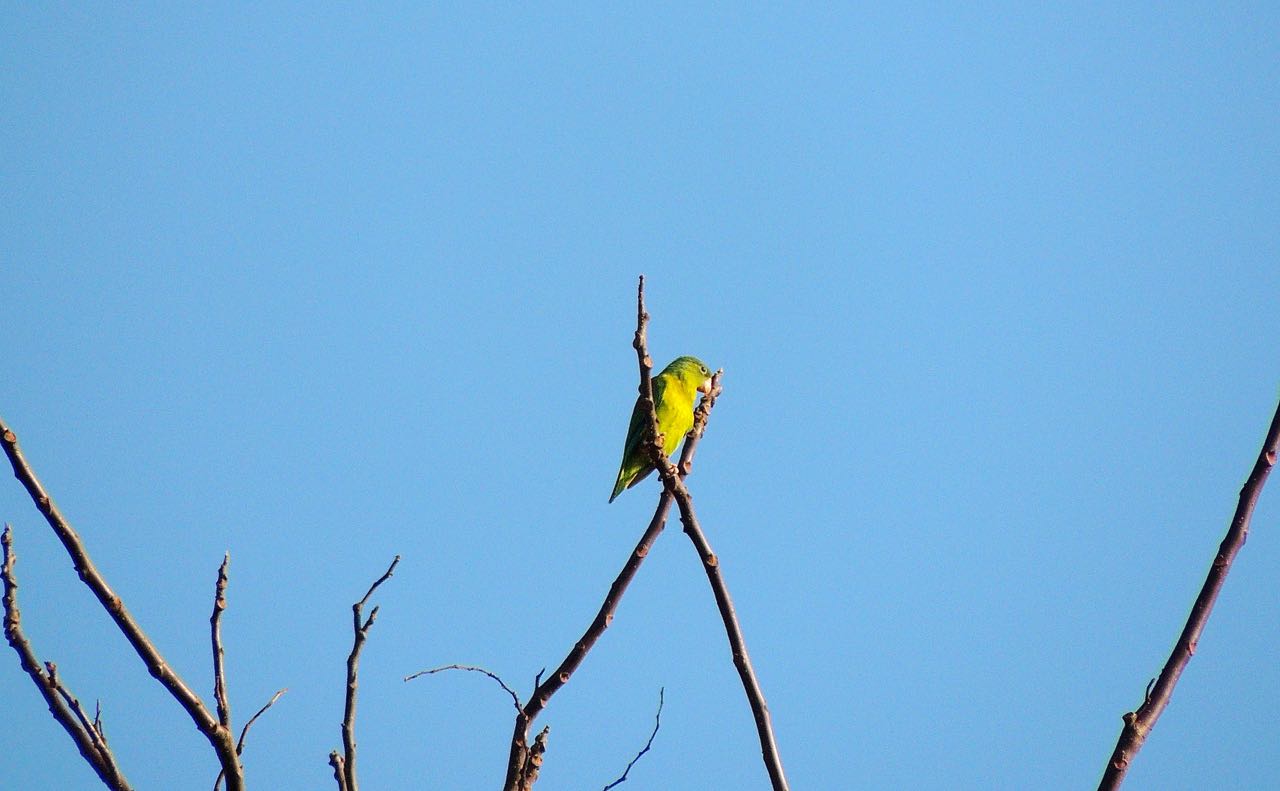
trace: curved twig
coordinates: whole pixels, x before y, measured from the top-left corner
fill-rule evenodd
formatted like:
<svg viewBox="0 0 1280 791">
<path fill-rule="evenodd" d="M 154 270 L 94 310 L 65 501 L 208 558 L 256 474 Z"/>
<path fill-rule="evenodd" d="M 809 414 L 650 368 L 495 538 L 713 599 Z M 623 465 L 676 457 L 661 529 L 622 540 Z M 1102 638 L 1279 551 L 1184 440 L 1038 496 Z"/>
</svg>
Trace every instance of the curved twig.
<svg viewBox="0 0 1280 791">
<path fill-rule="evenodd" d="M 1200 637 L 1234 559 L 1246 540 L 1254 507 L 1280 450 L 1280 404 L 1278 406 L 1259 455 L 1249 476 L 1242 488 L 1233 518 L 1178 640 L 1159 677 L 1148 688 L 1143 704 L 1135 711 L 1123 715 L 1124 727 L 1098 787 L 1099 791 L 1112 791 L 1119 788 L 1132 761 L 1168 704 L 1173 690 L 1195 650 Z"/>
<path fill-rule="evenodd" d="M 660 728 L 661 720 L 661 714 L 664 703 L 664 688 L 660 688 L 659 702 L 655 716 L 655 724 L 646 744 L 628 764 L 619 778 L 605 786 L 601 791 L 607 791 L 627 781 L 630 769 L 651 749 L 654 740 Z"/>
<path fill-rule="evenodd" d="M 469 665 L 455 664 L 448 665 L 420 671 L 405 676 L 403 680 L 407 682 L 425 675 L 431 675 L 450 670 L 457 670 L 474 672 L 482 674 L 490 678 L 500 685 L 510 696 L 517 711 L 521 711 L 522 707 L 517 693 L 512 689 L 496 674 L 482 667 Z"/>
<path fill-rule="evenodd" d="M 237 743 L 237 753 L 242 754 L 250 727 L 268 710 L 288 691 L 287 688 L 282 688 L 275 693 L 269 701 L 260 708 L 244 725 Z"/>
</svg>

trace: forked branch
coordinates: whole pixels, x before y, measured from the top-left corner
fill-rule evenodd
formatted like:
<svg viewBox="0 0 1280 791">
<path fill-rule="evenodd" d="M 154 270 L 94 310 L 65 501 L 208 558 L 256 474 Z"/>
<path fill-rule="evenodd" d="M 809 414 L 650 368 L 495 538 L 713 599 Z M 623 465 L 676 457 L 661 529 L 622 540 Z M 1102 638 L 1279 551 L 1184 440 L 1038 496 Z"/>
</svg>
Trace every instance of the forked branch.
<svg viewBox="0 0 1280 791">
<path fill-rule="evenodd" d="M 352 605 L 353 646 L 346 663 L 346 689 L 344 715 L 341 728 L 344 751 L 341 755 L 335 750 L 330 753 L 329 761 L 334 770 L 335 777 L 340 791 L 358 791 L 357 765 L 356 760 L 355 720 L 358 684 L 359 659 L 368 634 L 375 622 L 379 609 L 376 605 L 367 618 L 363 618 L 363 608 L 376 590 L 391 577 L 401 558 L 397 554 L 386 571 L 370 587 L 362 599 Z"/>
<path fill-rule="evenodd" d="M 595 617 L 555 671 L 537 685 L 532 695 L 517 714 L 512 737 L 504 791 L 520 791 L 532 783 L 524 784 L 531 762 L 532 748 L 528 743 L 528 732 L 534 721 L 545 708 L 554 694 L 564 686 L 611 623 L 621 599 L 664 527 L 673 499 L 670 491 L 664 489 L 648 526 L 609 589 Z M 648 315 L 645 311 L 643 295 L 644 277 L 640 276 L 637 301 L 637 328 L 633 343 L 637 351 L 640 368 L 640 398 L 646 399 L 652 413 L 653 398 L 651 379 L 652 361 L 647 352 L 647 331 Z M 714 399 L 704 398 L 695 412 L 695 424 L 684 444 L 676 475 L 682 479 L 690 473 L 698 442 L 707 424 Z M 654 423 L 647 434 L 651 445 L 657 432 L 655 416 Z M 663 456 L 662 469 L 670 466 Z M 542 750 L 546 740 L 541 734 Z"/>
<path fill-rule="evenodd" d="M 236 745 L 236 754 L 242 757 L 248 733 L 252 725 L 267 711 L 287 692 L 287 688 L 282 688 L 275 693 L 245 724 L 242 729 Z M 221 785 L 224 775 L 220 772 L 215 781 L 214 787 L 214 791 L 218 791 Z"/>
<path fill-rule="evenodd" d="M 648 316 L 644 309 L 643 281 L 641 277 L 638 298 L 638 325 L 634 343 L 637 354 L 641 378 L 641 398 L 646 401 L 650 416 L 647 447 L 652 463 L 661 475 L 665 494 L 673 497 L 679 509 L 685 533 L 689 536 L 700 556 L 720 613 L 730 645 L 733 659 L 754 717 L 763 757 L 774 791 L 785 791 L 789 788 L 778 752 L 767 705 L 750 659 L 729 591 L 721 573 L 719 562 L 699 524 L 693 508 L 691 496 L 683 480 L 687 471 L 683 461 L 678 469 L 671 466 L 663 454 L 650 376 L 652 365 L 646 346 Z M 697 411 L 710 410 L 721 392 L 722 369 L 713 376 L 709 391 L 699 404 Z M 697 421 L 695 414 L 695 425 L 690 442 L 698 438 L 706 423 Z"/>
<path fill-rule="evenodd" d="M 72 739 L 80 753 L 107 787 L 116 791 L 132 791 L 107 744 L 99 715 L 90 721 L 80 704 L 58 677 L 56 665 L 50 661 L 42 665 L 21 628 L 21 616 L 17 601 L 18 582 L 15 574 L 16 554 L 13 548 L 11 527 L 7 523 L 0 538 L 3 550 L 3 563 L 0 567 L 0 577 L 3 581 L 4 632 L 7 641 L 18 655 L 22 669 L 27 673 L 44 698 L 53 717 Z"/>
<path fill-rule="evenodd" d="M 169 665 L 126 607 L 123 601 L 111 588 L 93 563 L 81 538 L 62 514 L 37 477 L 22 453 L 15 433 L 0 419 L 0 442 L 15 474 L 68 553 L 79 576 L 105 609 L 150 672 L 189 715 L 199 731 L 210 743 L 226 776 L 228 791 L 243 791 L 243 775 L 230 729 L 211 713 L 204 703 Z"/>
</svg>

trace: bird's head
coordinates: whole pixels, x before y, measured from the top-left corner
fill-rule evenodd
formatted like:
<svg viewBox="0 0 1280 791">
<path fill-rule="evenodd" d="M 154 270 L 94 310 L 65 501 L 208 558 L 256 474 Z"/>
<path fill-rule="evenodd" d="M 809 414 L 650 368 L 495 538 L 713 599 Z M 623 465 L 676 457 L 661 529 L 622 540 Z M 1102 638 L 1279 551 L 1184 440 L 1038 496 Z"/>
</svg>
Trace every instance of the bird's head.
<svg viewBox="0 0 1280 791">
<path fill-rule="evenodd" d="M 677 377 L 685 386 L 693 388 L 704 394 L 709 392 L 711 383 L 712 373 L 708 366 L 696 357 L 688 356 L 682 356 L 673 361 L 662 371 L 660 375 Z"/>
</svg>

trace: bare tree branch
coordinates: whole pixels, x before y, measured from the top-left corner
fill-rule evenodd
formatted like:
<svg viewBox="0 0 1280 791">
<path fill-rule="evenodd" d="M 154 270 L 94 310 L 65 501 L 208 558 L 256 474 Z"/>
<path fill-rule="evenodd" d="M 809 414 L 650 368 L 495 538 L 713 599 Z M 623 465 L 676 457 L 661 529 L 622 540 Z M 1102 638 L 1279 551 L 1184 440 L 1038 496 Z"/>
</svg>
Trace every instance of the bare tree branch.
<svg viewBox="0 0 1280 791">
<path fill-rule="evenodd" d="M 603 788 L 602 791 L 607 791 L 621 784 L 627 780 L 630 770 L 651 748 L 660 727 L 661 717 L 661 713 L 664 703 L 664 688 L 660 688 L 659 702 L 655 718 L 655 724 L 646 744 L 628 764 L 620 777 Z"/>
<path fill-rule="evenodd" d="M 354 728 L 357 698 L 359 658 L 368 634 L 376 619 L 379 609 L 376 605 L 370 613 L 367 619 L 363 619 L 363 608 L 375 591 L 392 576 L 401 556 L 397 554 L 386 571 L 370 587 L 362 599 L 352 605 L 353 617 L 353 646 L 346 663 L 347 675 L 344 715 L 341 730 L 345 755 L 341 756 L 334 750 L 330 755 L 330 763 L 334 768 L 340 791 L 359 791 L 356 767 L 356 745 Z"/>
<path fill-rule="evenodd" d="M 1112 791 L 1120 787 L 1131 762 L 1140 749 L 1169 702 L 1173 690 L 1193 654 L 1234 559 L 1246 540 L 1253 511 L 1263 487 L 1280 451 L 1280 406 L 1278 406 L 1259 455 L 1249 476 L 1242 488 L 1233 518 L 1177 642 L 1159 677 L 1148 687 L 1144 702 L 1135 712 L 1129 712 L 1122 716 L 1125 724 L 1098 788 L 1102 791 Z"/>
<path fill-rule="evenodd" d="M 786 791 L 789 787 L 784 773 L 773 730 L 768 707 L 754 670 L 727 586 L 722 576 L 719 561 L 709 544 L 694 513 L 690 496 L 682 480 L 677 477 L 664 478 L 664 483 L 674 491 L 684 529 L 698 552 L 717 604 L 731 648 L 733 661 L 739 675 L 753 714 L 764 760 L 774 791 Z M 718 384 L 712 387 L 712 394 L 718 389 Z"/>
<path fill-rule="evenodd" d="M 237 743 L 237 754 L 242 754 L 245 744 L 246 738 L 250 728 L 256 721 L 261 716 L 268 710 L 288 691 L 287 688 L 282 688 L 275 693 L 244 725 Z"/>
<path fill-rule="evenodd" d="M 36 476 L 21 451 L 15 433 L 0 419 L 0 440 L 15 474 L 68 553 L 80 578 L 93 593 L 142 660 L 150 673 L 187 712 L 200 732 L 211 744 L 227 777 L 228 791 L 243 791 L 243 775 L 230 730 L 215 719 L 203 702 L 168 664 L 131 614 L 120 597 L 114 592 L 92 562 L 81 538 L 61 513 Z"/>
<path fill-rule="evenodd" d="M 652 545 L 665 526 L 665 519 L 671 503 L 670 498 L 663 497 L 660 501 L 648 527 L 610 587 L 594 619 L 561 663 L 552 674 L 539 684 L 523 710 L 530 724 L 548 704 L 551 698 L 569 679 L 610 624 L 621 598 L 651 549 Z"/>
<path fill-rule="evenodd" d="M 0 540 L 3 550 L 3 562 L 0 566 L 0 576 L 3 582 L 4 633 L 7 641 L 17 654 L 22 668 L 30 677 L 44 698 L 53 717 L 72 739 L 80 753 L 107 787 L 116 791 L 131 791 L 131 787 L 120 770 L 103 734 L 100 717 L 96 714 L 93 722 L 89 722 L 79 702 L 61 682 L 57 675 L 56 664 L 49 662 L 42 666 L 21 628 L 21 616 L 17 601 L 18 582 L 15 573 L 16 553 L 12 547 L 12 528 L 6 524 Z"/>
<path fill-rule="evenodd" d="M 282 688 L 275 693 L 245 724 L 242 729 L 236 747 L 236 751 L 237 755 L 243 755 L 243 751 L 245 744 L 247 735 L 251 726 L 255 723 L 257 719 L 269 709 L 287 692 L 287 688 Z M 214 791 L 218 791 L 224 776 L 223 772 L 219 772 L 214 784 Z"/>
<path fill-rule="evenodd" d="M 424 675 L 431 675 L 450 670 L 457 670 L 474 672 L 482 674 L 492 679 L 502 687 L 511 697 L 518 713 L 523 709 L 518 696 L 498 675 L 482 667 L 476 666 L 456 664 L 443 666 L 416 672 L 407 676 L 403 680 L 407 682 Z"/>
<path fill-rule="evenodd" d="M 221 638 L 221 617 L 227 605 L 226 598 L 226 589 L 228 581 L 229 551 L 227 552 L 218 571 L 213 609 L 210 617 L 212 652 L 214 672 L 214 695 L 220 724 L 229 731 L 231 727 L 230 705 L 228 700 L 224 668 L 224 653 Z"/>
<path fill-rule="evenodd" d="M 637 292 L 637 327 L 633 342 L 633 347 L 637 354 L 640 382 L 639 386 L 640 408 L 649 418 L 646 434 L 646 445 L 655 468 L 662 475 L 672 475 L 669 462 L 664 452 L 664 443 L 657 414 L 652 385 L 652 371 L 653 363 L 647 349 L 647 328 L 650 317 L 645 308 L 644 295 L 644 276 L 640 275 Z"/>
</svg>

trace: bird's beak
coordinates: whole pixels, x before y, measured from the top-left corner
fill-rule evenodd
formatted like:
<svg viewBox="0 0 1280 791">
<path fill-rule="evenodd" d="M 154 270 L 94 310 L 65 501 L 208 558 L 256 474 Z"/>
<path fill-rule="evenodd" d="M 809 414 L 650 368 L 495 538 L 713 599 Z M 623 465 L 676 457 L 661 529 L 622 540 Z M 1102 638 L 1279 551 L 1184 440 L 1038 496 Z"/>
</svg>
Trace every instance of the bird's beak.
<svg viewBox="0 0 1280 791">
<path fill-rule="evenodd" d="M 711 378 L 707 378 L 697 388 L 698 392 L 705 394 L 709 393 L 711 388 Z"/>
</svg>

